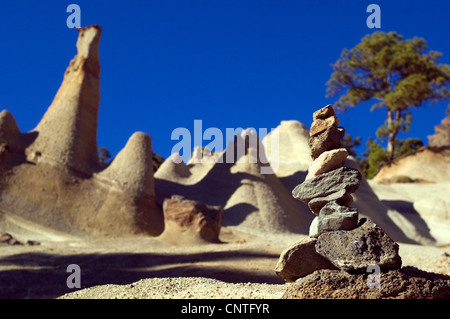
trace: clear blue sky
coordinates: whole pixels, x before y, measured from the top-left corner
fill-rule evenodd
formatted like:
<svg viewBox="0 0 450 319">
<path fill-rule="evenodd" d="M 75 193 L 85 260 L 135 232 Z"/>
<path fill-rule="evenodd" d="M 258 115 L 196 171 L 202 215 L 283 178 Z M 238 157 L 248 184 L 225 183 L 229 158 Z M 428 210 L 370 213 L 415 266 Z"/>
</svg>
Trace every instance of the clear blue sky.
<svg viewBox="0 0 450 319">
<path fill-rule="evenodd" d="M 109 1 L 103 0 L 77 1 L 47 0 L 37 1 L 1 0 L 0 5 L 0 109 L 7 109 L 12 112 L 23 132 L 33 129 L 49 106 L 63 78 L 64 71 L 76 53 L 77 31 L 66 26 L 67 6 L 73 2 L 81 6 L 81 26 L 98 24 L 104 29 L 100 46 L 101 72 L 101 97 L 98 138 L 99 146 L 106 146 L 114 156 L 124 145 L 134 131 L 144 131 L 152 137 L 154 151 L 167 158 L 177 141 L 171 141 L 171 132 L 178 127 L 185 127 L 193 131 L 194 119 L 203 120 L 203 128 L 216 127 L 222 130 L 239 127 L 274 128 L 283 120 L 297 119 L 309 127 L 314 111 L 334 101 L 325 97 L 325 84 L 332 72 L 330 64 L 337 60 L 343 48 L 352 48 L 366 34 L 375 32 L 366 26 L 368 4 L 375 3 L 381 6 L 381 31 L 396 31 L 406 38 L 418 36 L 428 41 L 429 48 L 444 53 L 441 62 L 450 64 L 450 1 L 380 0 L 311 1 L 295 0 L 150 0 Z M 384 122 L 385 113 L 381 109 L 370 113 L 368 104 L 339 115 L 341 123 L 352 136 L 361 136 L 364 142 Z M 448 102 L 432 106 L 426 106 L 413 112 L 414 118 L 412 129 L 404 137 L 419 137 L 427 144 L 426 136 L 434 133 L 434 128 L 444 117 Z"/>
</svg>

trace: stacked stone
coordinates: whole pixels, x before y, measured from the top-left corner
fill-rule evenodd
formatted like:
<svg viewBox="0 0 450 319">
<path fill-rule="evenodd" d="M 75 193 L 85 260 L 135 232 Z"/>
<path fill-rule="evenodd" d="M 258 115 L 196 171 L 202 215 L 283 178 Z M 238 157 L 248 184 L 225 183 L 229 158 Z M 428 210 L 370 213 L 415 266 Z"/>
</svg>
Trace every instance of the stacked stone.
<svg viewBox="0 0 450 319">
<path fill-rule="evenodd" d="M 338 127 L 339 121 L 331 105 L 327 106 L 313 113 L 313 122 L 311 126 L 309 144 L 313 161 L 309 168 L 305 181 L 293 190 L 293 197 L 307 204 L 313 213 L 317 215 L 311 225 L 309 235 L 315 238 L 325 232 L 340 230 L 352 230 L 358 225 L 358 214 L 357 209 L 349 207 L 353 200 L 351 194 L 357 190 L 361 182 L 361 175 L 359 171 L 351 168 L 343 167 L 348 154 L 347 150 L 341 147 L 341 140 L 345 133 L 344 127 Z"/>
<path fill-rule="evenodd" d="M 287 281 L 293 281 L 312 273 L 317 270 L 325 269 L 351 272 L 365 271 L 369 266 L 378 265 L 382 270 L 389 269 L 396 269 L 401 267 L 401 259 L 398 253 L 398 245 L 378 226 L 366 218 L 362 218 L 358 222 L 358 209 L 350 207 L 353 201 L 352 194 L 359 188 L 362 178 L 358 170 L 343 166 L 348 155 L 347 149 L 341 147 L 341 140 L 345 133 L 344 128 L 338 126 L 339 122 L 331 105 L 327 106 L 313 113 L 313 122 L 311 126 L 309 144 L 313 161 L 309 168 L 305 181 L 292 191 L 293 197 L 308 205 L 312 212 L 317 215 L 311 224 L 309 232 L 309 238 L 305 238 L 287 248 L 281 255 L 275 269 L 277 275 Z"/>
</svg>

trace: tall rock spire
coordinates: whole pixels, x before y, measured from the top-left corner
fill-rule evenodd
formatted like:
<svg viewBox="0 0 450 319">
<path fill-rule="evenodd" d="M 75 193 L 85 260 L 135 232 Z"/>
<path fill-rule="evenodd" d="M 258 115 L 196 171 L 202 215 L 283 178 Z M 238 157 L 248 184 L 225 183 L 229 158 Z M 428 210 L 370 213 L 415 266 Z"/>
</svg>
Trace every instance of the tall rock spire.
<svg viewBox="0 0 450 319">
<path fill-rule="evenodd" d="M 67 168 L 89 174 L 96 170 L 98 166 L 97 133 L 97 120 L 100 97 L 100 83 L 99 42 L 102 31 L 99 26 L 96 25 L 78 29 L 79 34 L 77 45 L 78 53 L 70 63 L 65 73 L 63 81 L 52 103 L 40 122 L 34 130 L 38 132 L 36 140 L 27 150 L 27 154 L 34 154 L 39 153 L 42 158 L 61 164 Z"/>
</svg>

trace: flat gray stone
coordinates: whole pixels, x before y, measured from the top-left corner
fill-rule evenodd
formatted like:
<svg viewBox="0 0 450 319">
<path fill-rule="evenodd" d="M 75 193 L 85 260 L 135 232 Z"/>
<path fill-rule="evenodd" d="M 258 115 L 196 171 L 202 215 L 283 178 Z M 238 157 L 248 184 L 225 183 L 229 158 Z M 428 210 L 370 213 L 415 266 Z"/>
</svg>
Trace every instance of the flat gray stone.
<svg viewBox="0 0 450 319">
<path fill-rule="evenodd" d="M 362 177 L 358 170 L 346 167 L 342 167 L 337 169 L 321 174 L 313 178 L 306 180 L 301 184 L 297 185 L 292 192 L 293 197 L 307 204 L 313 199 L 328 196 L 340 192 L 340 196 L 342 197 L 346 194 L 352 193 L 356 191 L 360 185 Z M 341 193 L 344 188 L 345 192 Z"/>
<path fill-rule="evenodd" d="M 326 232 L 334 231 L 339 230 L 352 230 L 357 226 L 358 222 L 358 213 L 357 209 L 339 205 L 336 201 L 333 201 L 328 203 L 320 210 L 319 215 L 312 221 L 309 232 L 310 237 L 318 238 L 322 234 Z"/>
<path fill-rule="evenodd" d="M 337 192 L 324 197 L 319 197 L 315 198 L 310 201 L 309 200 L 308 206 L 312 212 L 318 215 L 321 209 L 328 203 L 332 201 L 336 201 L 339 205 L 346 206 L 350 206 L 353 202 L 353 197 L 351 196 L 351 192 L 346 190 L 347 189 L 342 189 Z"/>
<path fill-rule="evenodd" d="M 284 280 L 289 282 L 293 282 L 298 279 L 312 273 L 317 270 L 324 269 L 337 269 L 331 262 L 316 252 L 315 247 L 317 239 L 313 238 L 305 238 L 290 246 L 281 253 L 279 260 L 275 268 L 275 273 Z"/>
<path fill-rule="evenodd" d="M 397 269 L 401 267 L 402 261 L 398 253 L 399 246 L 379 227 L 368 219 L 363 218 L 357 228 L 347 231 L 342 230 L 323 233 L 318 238 L 315 247 L 317 252 L 326 258 L 339 269 L 349 272 L 366 270 L 369 265 L 378 265 L 382 270 L 393 269 Z"/>
<path fill-rule="evenodd" d="M 319 216 L 323 216 L 324 217 L 337 214 L 343 214 L 351 212 L 357 212 L 356 208 L 349 207 L 340 205 L 337 201 L 332 201 L 328 203 L 320 210 Z"/>
</svg>

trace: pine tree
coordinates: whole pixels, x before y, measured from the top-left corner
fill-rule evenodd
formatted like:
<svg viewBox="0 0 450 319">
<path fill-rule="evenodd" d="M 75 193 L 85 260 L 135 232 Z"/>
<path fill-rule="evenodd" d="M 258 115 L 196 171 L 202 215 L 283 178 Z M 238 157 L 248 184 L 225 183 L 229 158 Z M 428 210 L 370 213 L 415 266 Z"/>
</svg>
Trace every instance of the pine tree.
<svg viewBox="0 0 450 319">
<path fill-rule="evenodd" d="M 386 121 L 376 132 L 378 138 L 387 138 L 387 160 L 391 160 L 395 157 L 396 139 L 398 132 L 408 132 L 412 121 L 411 108 L 423 106 L 426 102 L 436 103 L 450 98 L 450 90 L 448 86 L 450 82 L 450 65 L 438 63 L 443 54 L 431 50 L 427 52 L 427 43 L 424 39 L 416 37 L 412 39 L 404 40 L 402 36 L 394 32 L 375 32 L 366 36 L 352 50 L 344 49 L 339 59 L 332 66 L 334 71 L 327 83 L 327 97 L 340 96 L 334 107 L 338 110 L 345 111 L 363 102 L 374 101 L 371 110 L 383 108 L 386 110 Z"/>
</svg>

